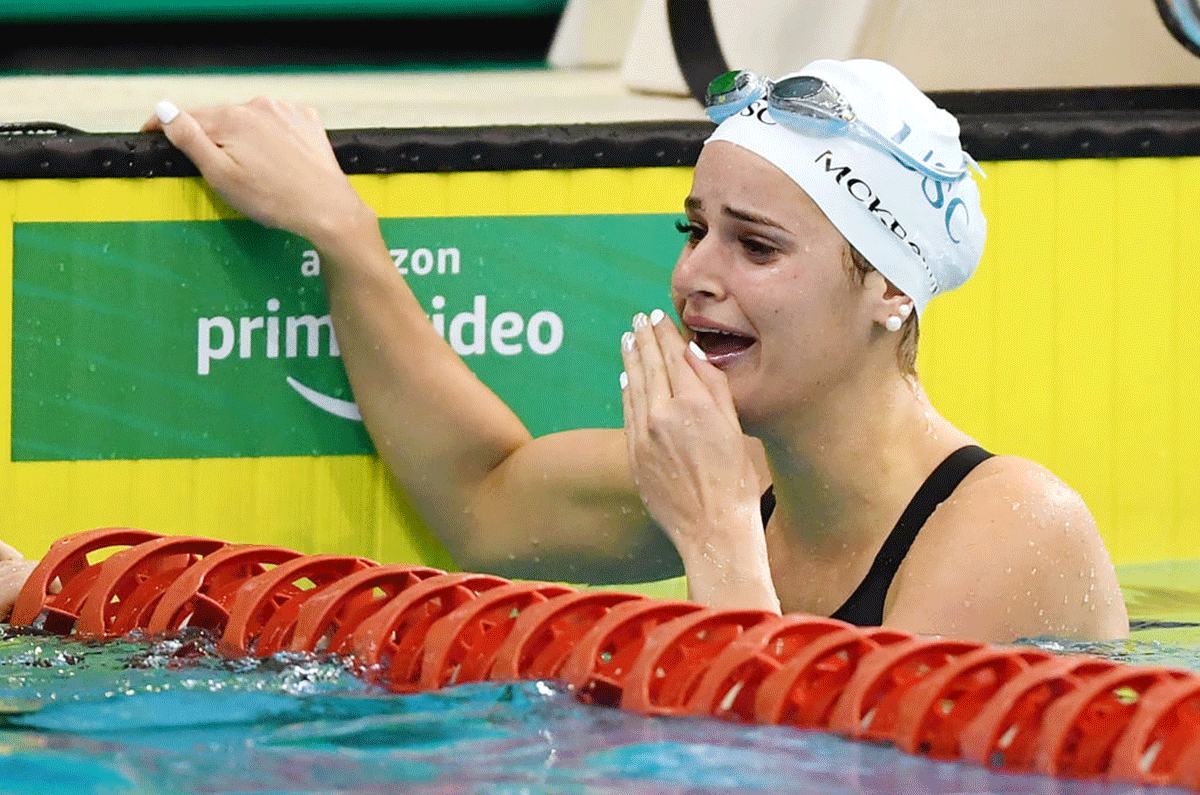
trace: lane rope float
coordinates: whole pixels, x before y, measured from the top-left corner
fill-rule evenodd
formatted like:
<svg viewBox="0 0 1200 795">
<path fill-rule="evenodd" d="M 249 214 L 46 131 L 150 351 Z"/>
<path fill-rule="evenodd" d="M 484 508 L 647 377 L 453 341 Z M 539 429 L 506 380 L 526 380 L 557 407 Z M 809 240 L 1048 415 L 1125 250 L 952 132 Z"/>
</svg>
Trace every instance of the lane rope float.
<svg viewBox="0 0 1200 795">
<path fill-rule="evenodd" d="M 411 693 L 471 681 L 560 680 L 582 701 L 652 715 L 685 715 L 829 731 L 848 738 L 888 743 L 907 753 L 1018 772 L 1200 790 L 1200 674 L 1184 669 L 1128 664 L 1096 657 L 912 634 L 885 628 L 861 628 L 830 618 L 715 608 L 612 591 L 581 591 L 561 584 L 523 581 L 338 555 L 305 555 L 282 547 L 234 544 L 195 536 L 166 536 L 132 528 L 102 528 L 60 538 L 38 564 L 19 595 L 9 622 L 56 634 L 90 638 L 160 633 L 198 626 L 217 636 L 222 654 L 266 657 L 279 651 L 322 652 L 348 657 L 359 676 L 394 693 Z"/>
</svg>

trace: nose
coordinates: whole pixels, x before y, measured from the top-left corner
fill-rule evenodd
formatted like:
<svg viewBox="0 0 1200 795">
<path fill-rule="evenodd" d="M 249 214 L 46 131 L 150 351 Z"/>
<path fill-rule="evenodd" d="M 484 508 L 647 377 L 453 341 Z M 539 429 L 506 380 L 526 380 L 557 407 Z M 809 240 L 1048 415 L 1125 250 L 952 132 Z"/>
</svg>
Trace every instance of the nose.
<svg viewBox="0 0 1200 795">
<path fill-rule="evenodd" d="M 673 272 L 671 282 L 672 295 L 678 305 L 690 299 L 702 298 L 712 300 L 720 300 L 725 293 L 721 252 L 717 236 L 711 231 L 693 246 L 685 246 L 678 259 Z"/>
</svg>

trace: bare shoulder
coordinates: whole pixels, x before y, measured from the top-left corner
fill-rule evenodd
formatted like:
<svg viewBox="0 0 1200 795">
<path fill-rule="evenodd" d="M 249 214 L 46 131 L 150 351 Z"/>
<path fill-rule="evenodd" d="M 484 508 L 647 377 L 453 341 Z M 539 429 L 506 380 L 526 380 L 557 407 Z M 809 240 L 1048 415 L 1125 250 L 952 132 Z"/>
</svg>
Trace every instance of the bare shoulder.
<svg viewBox="0 0 1200 795">
<path fill-rule="evenodd" d="M 980 464 L 960 485 L 943 505 L 946 517 L 979 520 L 994 515 L 1016 514 L 1016 518 L 1044 524 L 1046 519 L 1057 518 L 1061 527 L 1068 528 L 1072 519 L 1095 530 L 1095 521 L 1081 496 L 1047 468 L 1033 461 L 1015 456 L 994 456 Z"/>
<path fill-rule="evenodd" d="M 996 641 L 1044 635 L 1095 639 L 1125 637 L 1129 623 L 1112 563 L 1092 515 L 1081 496 L 1045 467 L 1023 458 L 998 455 L 980 464 L 933 514 L 914 543 L 890 594 L 889 617 L 918 631 L 957 634 Z M 940 626 L 931 625 L 935 614 Z"/>
</svg>

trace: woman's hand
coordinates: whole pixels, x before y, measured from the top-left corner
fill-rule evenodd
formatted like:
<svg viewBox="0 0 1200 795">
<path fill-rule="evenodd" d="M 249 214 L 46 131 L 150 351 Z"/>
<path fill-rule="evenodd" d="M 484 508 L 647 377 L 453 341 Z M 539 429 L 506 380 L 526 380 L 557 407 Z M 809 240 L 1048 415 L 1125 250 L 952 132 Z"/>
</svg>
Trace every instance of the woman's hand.
<svg viewBox="0 0 1200 795">
<path fill-rule="evenodd" d="M 22 589 L 30 574 L 37 565 L 38 561 L 27 560 L 15 549 L 0 540 L 0 621 L 7 620 Z"/>
<path fill-rule="evenodd" d="M 285 229 L 308 239 L 320 248 L 344 221 L 355 219 L 366 207 L 341 170 L 325 130 L 315 110 L 261 97 L 245 104 L 181 111 L 169 102 L 158 103 L 155 116 L 144 124 L 142 131 L 159 130 L 195 164 L 211 187 L 236 210 L 265 226 Z"/>
<path fill-rule="evenodd" d="M 724 373 L 704 360 L 697 346 L 686 347 L 677 328 L 658 309 L 648 318 L 640 313 L 634 320 L 634 329 L 622 338 L 624 369 L 622 388 L 626 435 L 631 468 L 647 511 L 670 537 L 684 561 L 692 597 L 709 606 L 780 610 L 770 574 L 760 510 L 758 477 L 746 450 L 744 438 Z"/>
</svg>

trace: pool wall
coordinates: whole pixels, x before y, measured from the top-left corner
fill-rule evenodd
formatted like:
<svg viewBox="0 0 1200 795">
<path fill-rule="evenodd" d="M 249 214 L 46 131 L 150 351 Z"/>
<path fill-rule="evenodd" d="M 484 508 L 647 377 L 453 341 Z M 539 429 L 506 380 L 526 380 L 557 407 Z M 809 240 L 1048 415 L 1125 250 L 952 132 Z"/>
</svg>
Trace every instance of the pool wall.
<svg viewBox="0 0 1200 795">
<path fill-rule="evenodd" d="M 161 137 L 29 132 L 0 139 L 0 336 L 12 341 L 0 354 L 0 510 L 3 538 L 36 557 L 57 537 L 93 527 L 126 526 L 451 568 L 454 563 L 394 489 L 349 409 L 350 396 L 320 324 L 323 298 L 305 244 L 234 219 Z M 943 413 L 993 451 L 1029 456 L 1057 472 L 1088 501 L 1117 563 L 1200 558 L 1200 476 L 1184 455 L 1200 439 L 1198 349 L 1186 311 L 1200 234 L 1194 219 L 1200 185 L 1200 91 L 1179 88 L 965 93 L 938 96 L 963 122 L 964 140 L 989 175 L 980 185 L 991 231 L 979 272 L 967 286 L 933 303 L 924 319 L 919 367 L 924 384 Z M 673 227 L 707 124 L 682 122 L 539 127 L 354 130 L 332 132 L 341 162 L 405 254 L 398 266 L 432 279 L 417 290 L 484 380 L 515 403 L 536 384 L 535 399 L 518 411 L 538 433 L 578 424 L 619 424 L 616 339 L 629 316 L 666 300 L 666 279 L 680 240 Z"/>
</svg>

